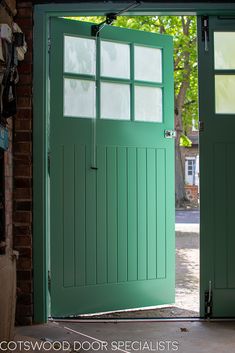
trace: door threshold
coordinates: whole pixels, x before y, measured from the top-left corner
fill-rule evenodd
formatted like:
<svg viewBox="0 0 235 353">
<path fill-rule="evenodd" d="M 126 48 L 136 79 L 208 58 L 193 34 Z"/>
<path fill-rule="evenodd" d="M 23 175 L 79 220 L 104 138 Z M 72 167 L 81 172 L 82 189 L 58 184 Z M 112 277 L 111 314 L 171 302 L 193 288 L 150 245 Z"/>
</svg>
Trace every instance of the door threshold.
<svg viewBox="0 0 235 353">
<path fill-rule="evenodd" d="M 137 318 L 129 319 L 131 318 L 125 319 L 86 319 L 79 319 L 73 318 L 75 319 L 59 318 L 51 318 L 47 319 L 51 322 L 66 323 L 117 323 L 148 322 L 218 322 L 231 321 L 235 321 L 235 318 L 220 318 L 208 319 L 197 317 L 186 317 L 184 318 Z"/>
<path fill-rule="evenodd" d="M 50 322 L 56 322 L 61 323 L 59 322 L 70 323 L 118 323 L 139 322 L 234 322 L 235 318 L 204 318 L 196 317 L 174 318 L 144 318 L 122 319 L 92 319 L 83 318 L 85 319 L 67 318 L 55 318 L 49 317 L 48 320 Z"/>
</svg>

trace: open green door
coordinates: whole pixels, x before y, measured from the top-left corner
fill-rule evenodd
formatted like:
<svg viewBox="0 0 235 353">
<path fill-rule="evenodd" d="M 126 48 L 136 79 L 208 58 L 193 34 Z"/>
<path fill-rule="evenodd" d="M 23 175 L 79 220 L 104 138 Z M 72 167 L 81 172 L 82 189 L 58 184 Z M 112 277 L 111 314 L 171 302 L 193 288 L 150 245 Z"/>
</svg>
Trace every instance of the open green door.
<svg viewBox="0 0 235 353">
<path fill-rule="evenodd" d="M 199 76 L 200 116 L 202 130 L 200 136 L 200 169 L 201 211 L 201 316 L 220 317 L 235 317 L 235 235 L 234 226 L 235 214 L 234 210 L 235 190 L 234 178 L 235 174 L 234 158 L 235 154 L 235 99 L 234 95 L 235 89 L 235 23 L 234 18 L 211 16 L 207 18 L 199 18 L 198 26 L 200 35 L 199 44 Z M 206 41 L 201 39 L 201 34 L 206 30 Z"/>
<path fill-rule="evenodd" d="M 174 199 L 174 139 L 168 138 L 166 130 L 174 129 L 173 98 L 173 53 L 172 38 L 168 36 L 105 26 L 97 38 L 91 36 L 91 24 L 54 18 L 51 22 L 50 82 L 50 135 L 51 229 L 51 315 L 55 317 L 156 305 L 174 302 L 175 280 Z"/>
</svg>

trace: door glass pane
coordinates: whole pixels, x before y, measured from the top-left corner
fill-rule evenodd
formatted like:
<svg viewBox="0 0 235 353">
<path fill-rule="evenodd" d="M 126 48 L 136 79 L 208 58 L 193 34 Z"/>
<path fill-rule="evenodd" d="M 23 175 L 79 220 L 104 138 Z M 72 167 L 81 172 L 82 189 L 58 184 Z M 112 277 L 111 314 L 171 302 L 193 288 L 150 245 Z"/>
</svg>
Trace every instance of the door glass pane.
<svg viewBox="0 0 235 353">
<path fill-rule="evenodd" d="M 88 117 L 90 118 L 95 117 L 95 82 L 86 80 L 67 79 L 67 77 L 64 81 L 64 116 L 75 117 Z"/>
<path fill-rule="evenodd" d="M 101 118 L 105 119 L 130 120 L 130 86 L 123 84 L 105 83 L 101 83 Z"/>
<path fill-rule="evenodd" d="M 161 49 L 152 48 L 139 46 L 135 46 L 135 79 L 137 80 L 157 82 L 162 82 L 162 53 Z"/>
<path fill-rule="evenodd" d="M 223 114 L 235 114 L 235 101 L 234 97 L 235 87 L 235 75 L 216 75 L 215 78 L 215 102 L 216 108 L 215 106 L 216 113 Z"/>
<path fill-rule="evenodd" d="M 235 32 L 215 32 L 214 35 L 214 53 L 215 69 L 235 69 Z"/>
<path fill-rule="evenodd" d="M 80 38 L 78 37 L 64 36 L 64 71 L 69 73 L 82 74 L 95 75 L 96 64 L 95 53 L 95 40 L 93 39 Z"/>
<path fill-rule="evenodd" d="M 140 86 L 136 86 L 135 89 L 135 120 L 142 121 L 162 122 L 162 90 L 161 88 L 157 88 Z"/>
<path fill-rule="evenodd" d="M 127 44 L 123 44 L 105 41 L 101 41 L 101 75 L 103 76 L 119 78 L 130 78 L 130 46 Z"/>
</svg>

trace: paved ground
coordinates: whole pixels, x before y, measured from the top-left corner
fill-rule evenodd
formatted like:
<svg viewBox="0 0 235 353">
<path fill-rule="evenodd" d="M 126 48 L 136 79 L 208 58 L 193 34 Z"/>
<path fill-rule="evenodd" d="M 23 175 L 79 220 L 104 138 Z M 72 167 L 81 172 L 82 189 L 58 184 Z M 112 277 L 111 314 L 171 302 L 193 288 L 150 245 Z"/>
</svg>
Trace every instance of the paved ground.
<svg viewBox="0 0 235 353">
<path fill-rule="evenodd" d="M 235 342 L 235 323 L 216 322 L 153 322 L 99 323 L 51 323 L 46 325 L 42 325 L 27 327 L 17 327 L 15 340 L 20 340 L 46 343 L 47 350 L 26 350 L 30 353 L 35 352 L 48 352 L 48 345 L 57 341 L 56 346 L 58 349 L 59 345 L 68 342 L 67 347 L 71 348 L 70 352 L 121 352 L 125 353 L 132 352 L 158 352 L 162 351 L 166 352 L 193 353 L 230 353 L 234 352 Z M 69 352 L 69 350 L 49 350 L 52 352 Z M 17 353 L 22 352 L 17 349 Z"/>
<path fill-rule="evenodd" d="M 178 223 L 183 224 L 188 223 L 199 224 L 200 218 L 200 213 L 199 209 L 196 210 L 176 211 L 176 224 Z"/>
<path fill-rule="evenodd" d="M 175 228 L 176 232 L 176 301 L 169 306 L 152 308 L 145 310 L 124 311 L 94 316 L 97 318 L 139 318 L 180 317 L 199 317 L 199 210 L 188 210 L 186 211 L 176 211 L 176 224 Z"/>
</svg>

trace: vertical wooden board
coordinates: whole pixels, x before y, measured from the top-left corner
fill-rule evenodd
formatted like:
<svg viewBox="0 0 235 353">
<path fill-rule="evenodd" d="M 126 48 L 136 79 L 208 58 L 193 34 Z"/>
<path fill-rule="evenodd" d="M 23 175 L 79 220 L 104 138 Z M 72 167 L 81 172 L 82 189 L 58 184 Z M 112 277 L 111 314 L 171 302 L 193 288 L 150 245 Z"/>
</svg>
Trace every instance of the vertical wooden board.
<svg viewBox="0 0 235 353">
<path fill-rule="evenodd" d="M 85 210 L 86 198 L 85 194 L 86 186 L 86 150 L 85 145 L 75 145 L 75 188 L 74 192 L 75 198 L 75 282 L 76 286 L 80 286 L 85 285 L 86 271 L 86 257 L 85 259 L 86 251 L 86 219 Z"/>
<path fill-rule="evenodd" d="M 233 207 L 235 200 L 235 181 L 234 183 L 235 175 L 235 166 L 234 162 L 235 148 L 235 144 L 227 144 L 227 153 L 228 169 L 227 178 L 228 208 L 227 206 L 228 212 L 228 257 L 227 262 L 228 270 L 228 288 L 235 288 L 235 258 L 234 253 L 235 245 L 234 226 L 235 212 Z"/>
<path fill-rule="evenodd" d="M 97 173 L 97 283 L 102 284 L 107 283 L 107 220 L 106 216 L 107 212 L 107 206 L 106 202 L 107 198 L 106 191 L 106 146 L 97 146 L 97 164 L 98 168 Z"/>
<path fill-rule="evenodd" d="M 63 259 L 64 287 L 70 287 L 74 286 L 75 273 L 74 238 L 74 182 L 74 145 L 68 144 L 64 146 L 64 162 L 62 167 L 64 171 L 63 199 L 64 215 L 63 243 L 64 250 L 63 255 Z"/>
<path fill-rule="evenodd" d="M 90 149 L 87 145 L 87 150 L 86 159 L 87 157 L 86 166 L 86 284 L 89 285 L 96 284 L 96 224 L 97 222 L 96 215 L 96 170 L 91 170 L 91 156 Z"/>
<path fill-rule="evenodd" d="M 136 148 L 128 148 L 128 158 L 127 156 L 128 162 L 128 281 L 137 280 L 137 178 L 136 174 L 137 170 L 136 159 Z"/>
<path fill-rule="evenodd" d="M 117 183 L 118 190 L 117 195 L 118 193 L 118 282 L 127 282 L 127 149 L 124 147 L 119 147 L 117 150 L 117 165 L 118 185 Z"/>
<path fill-rule="evenodd" d="M 166 166 L 165 149 L 156 149 L 156 189 L 157 211 L 157 278 L 166 278 Z"/>
<path fill-rule="evenodd" d="M 147 249 L 147 202 L 146 204 L 147 196 L 147 192 L 146 194 L 147 189 L 146 168 L 146 148 L 138 148 L 137 151 L 137 196 L 138 194 L 137 201 L 137 207 L 138 211 L 137 215 L 138 225 L 138 280 L 145 280 L 147 277 L 147 255 L 146 257 Z"/>
<path fill-rule="evenodd" d="M 227 286 L 227 221 L 227 165 L 227 151 L 225 143 L 216 143 L 214 146 L 214 154 L 213 158 L 214 162 L 214 225 L 214 237 L 215 255 L 214 260 L 215 274 L 214 272 L 215 280 L 215 288 L 226 288 Z"/>
<path fill-rule="evenodd" d="M 116 165 L 117 167 L 116 154 L 116 147 L 107 147 L 107 158 L 106 162 L 107 168 L 107 235 L 108 269 L 108 283 L 117 283 L 117 170 Z"/>
<path fill-rule="evenodd" d="M 157 274 L 156 273 L 156 267 L 157 263 L 156 258 L 156 203 L 156 168 L 155 164 L 156 162 L 155 153 L 155 149 L 148 149 L 147 152 L 147 237 L 148 259 L 148 279 L 155 279 Z"/>
<path fill-rule="evenodd" d="M 51 275 L 53 279 L 59 283 L 60 287 L 64 287 L 64 275 L 63 271 L 64 263 L 63 256 L 64 250 L 63 246 L 64 240 L 64 145 L 57 146 L 57 151 L 52 150 L 51 155 L 51 160 L 50 183 L 50 252 L 52 261 L 51 262 Z"/>
</svg>

